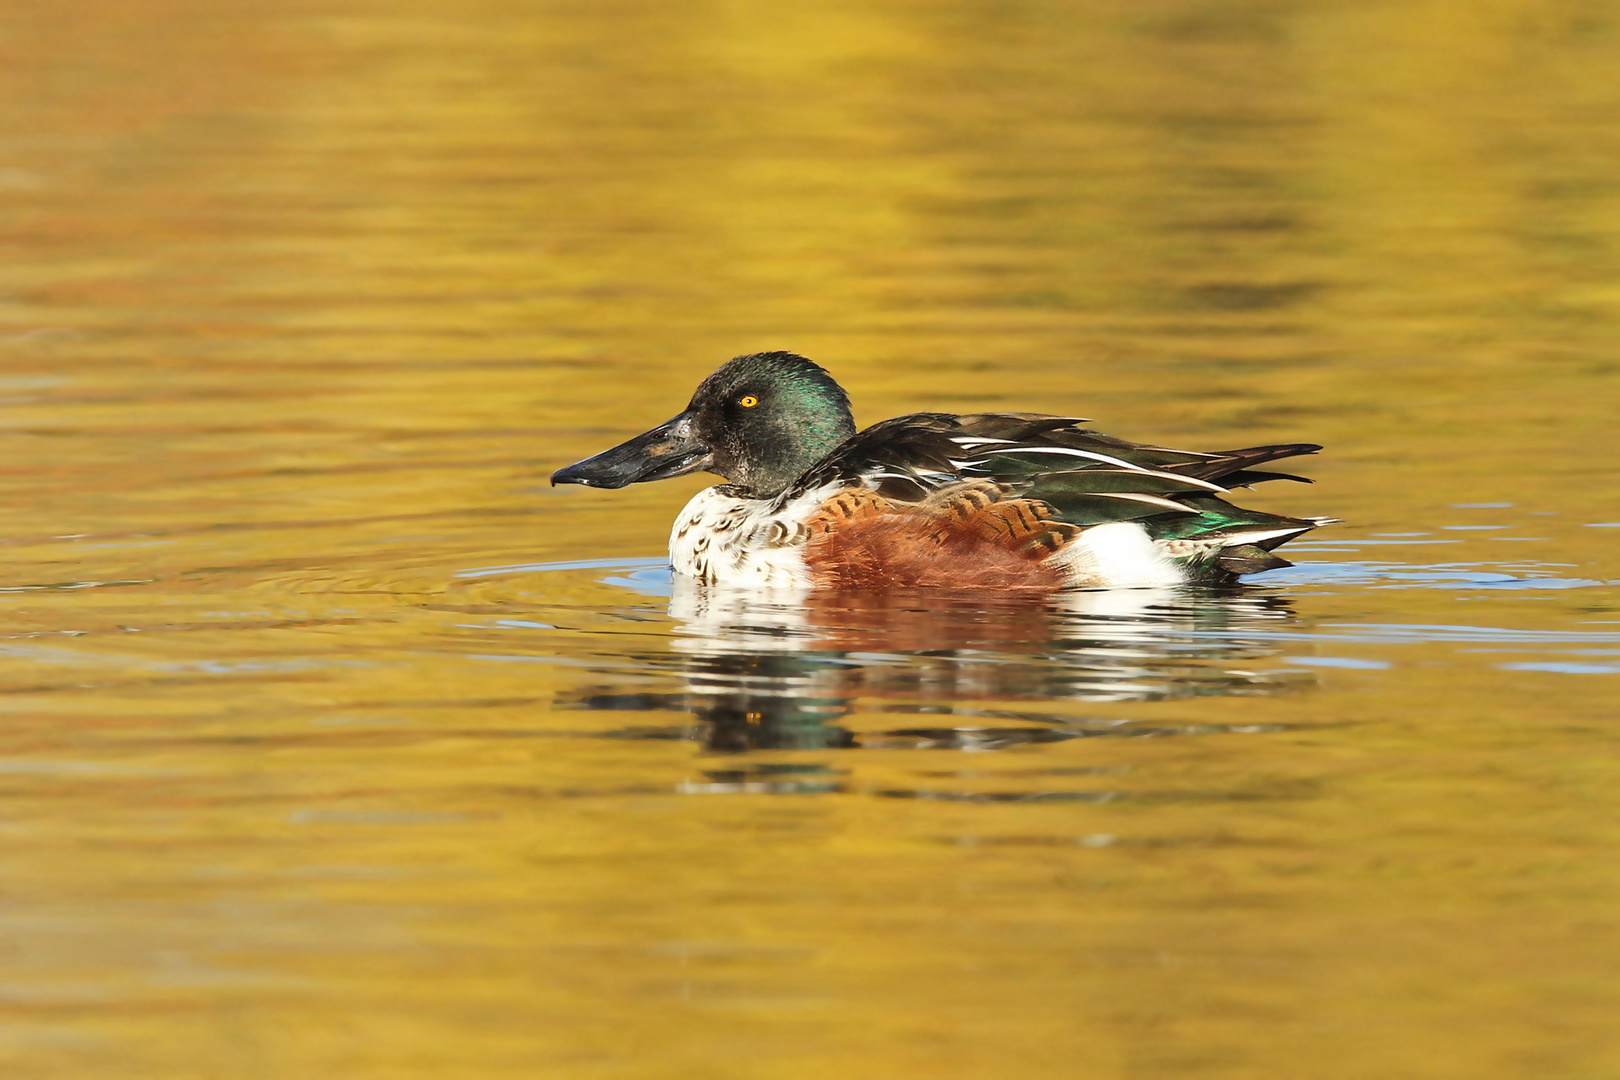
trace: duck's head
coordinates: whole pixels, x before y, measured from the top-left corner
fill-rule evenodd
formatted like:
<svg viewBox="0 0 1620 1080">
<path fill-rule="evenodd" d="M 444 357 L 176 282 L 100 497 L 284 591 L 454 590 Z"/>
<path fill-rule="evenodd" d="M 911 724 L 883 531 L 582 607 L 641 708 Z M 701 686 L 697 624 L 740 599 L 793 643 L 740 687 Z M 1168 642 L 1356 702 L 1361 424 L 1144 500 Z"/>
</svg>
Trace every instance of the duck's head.
<svg viewBox="0 0 1620 1080">
<path fill-rule="evenodd" d="M 822 368 L 800 355 L 778 351 L 739 356 L 724 365 L 700 384 L 685 411 L 663 424 L 620 445 L 554 472 L 550 482 L 614 488 L 706 470 L 722 476 L 745 497 L 769 498 L 781 493 L 799 476 L 855 432 L 847 395 Z"/>
</svg>

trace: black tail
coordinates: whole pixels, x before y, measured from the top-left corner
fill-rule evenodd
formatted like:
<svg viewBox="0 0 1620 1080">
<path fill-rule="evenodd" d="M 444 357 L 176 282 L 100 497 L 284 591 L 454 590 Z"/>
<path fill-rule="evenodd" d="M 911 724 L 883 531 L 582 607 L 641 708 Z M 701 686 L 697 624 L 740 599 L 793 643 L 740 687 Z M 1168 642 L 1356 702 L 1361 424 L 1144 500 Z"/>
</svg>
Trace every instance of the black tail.
<svg viewBox="0 0 1620 1080">
<path fill-rule="evenodd" d="M 1251 467 L 1269 462 L 1318 452 L 1322 449 L 1321 445 L 1300 443 L 1263 446 L 1220 452 L 1196 461 L 1159 466 L 1163 471 L 1185 475 L 1230 487 L 1241 486 L 1273 479 L 1287 479 L 1310 483 L 1306 478 L 1285 473 L 1248 471 Z"/>
</svg>

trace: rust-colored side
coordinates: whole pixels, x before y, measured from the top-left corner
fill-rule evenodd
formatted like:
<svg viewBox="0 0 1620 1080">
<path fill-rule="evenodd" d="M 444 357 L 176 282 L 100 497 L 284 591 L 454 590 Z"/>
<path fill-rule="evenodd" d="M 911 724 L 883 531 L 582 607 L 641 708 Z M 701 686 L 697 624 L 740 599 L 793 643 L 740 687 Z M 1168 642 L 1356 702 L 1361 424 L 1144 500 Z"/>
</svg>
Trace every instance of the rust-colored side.
<svg viewBox="0 0 1620 1080">
<path fill-rule="evenodd" d="M 940 490 L 924 504 L 897 504 L 865 491 L 842 492 L 826 501 L 807 521 L 806 561 L 817 587 L 868 590 L 918 587 L 1052 590 L 1063 585 L 1061 574 L 1043 561 L 1078 532 L 1071 526 L 1050 520 L 1052 509 L 1035 500 L 1003 499 L 994 484 L 968 482 Z"/>
</svg>

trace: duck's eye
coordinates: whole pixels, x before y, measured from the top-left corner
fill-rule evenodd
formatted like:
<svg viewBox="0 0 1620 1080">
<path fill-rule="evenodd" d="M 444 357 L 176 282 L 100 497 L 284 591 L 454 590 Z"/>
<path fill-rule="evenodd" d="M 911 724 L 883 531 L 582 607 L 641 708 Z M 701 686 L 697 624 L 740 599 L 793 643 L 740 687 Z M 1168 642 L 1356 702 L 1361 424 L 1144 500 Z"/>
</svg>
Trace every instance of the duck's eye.
<svg viewBox="0 0 1620 1080">
<path fill-rule="evenodd" d="M 749 395 L 745 395 L 739 399 L 738 404 L 746 408 L 753 408 L 760 402 L 756 395 Z"/>
</svg>

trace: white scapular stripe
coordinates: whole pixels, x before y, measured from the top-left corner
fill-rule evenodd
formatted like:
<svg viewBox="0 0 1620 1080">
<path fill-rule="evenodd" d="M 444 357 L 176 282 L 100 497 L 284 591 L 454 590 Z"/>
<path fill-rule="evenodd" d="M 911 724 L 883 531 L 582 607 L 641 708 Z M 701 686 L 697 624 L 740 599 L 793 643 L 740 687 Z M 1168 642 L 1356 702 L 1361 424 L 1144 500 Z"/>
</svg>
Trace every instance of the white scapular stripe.
<svg viewBox="0 0 1620 1080">
<path fill-rule="evenodd" d="M 1085 458 L 1116 465 L 1137 472 L 1150 472 L 1154 471 L 1125 460 L 1100 453 L 1064 447 L 1051 447 L 1020 445 L 1013 450 L 1006 453 L 1028 454 L 1033 453 L 1052 454 Z"/>
<path fill-rule="evenodd" d="M 1197 513 L 1191 508 L 1163 497 L 1141 493 L 1088 493 L 1088 497 L 1111 498 L 1137 502 L 1157 506 L 1184 513 Z"/>
<path fill-rule="evenodd" d="M 1257 529 L 1225 533 L 1219 536 L 1219 541 L 1222 547 L 1229 547 L 1257 543 L 1265 540 L 1283 536 L 1292 536 L 1309 530 L 1310 526 L 1294 526 L 1290 527 L 1267 529 Z"/>
</svg>

